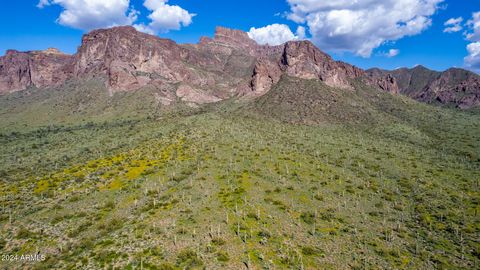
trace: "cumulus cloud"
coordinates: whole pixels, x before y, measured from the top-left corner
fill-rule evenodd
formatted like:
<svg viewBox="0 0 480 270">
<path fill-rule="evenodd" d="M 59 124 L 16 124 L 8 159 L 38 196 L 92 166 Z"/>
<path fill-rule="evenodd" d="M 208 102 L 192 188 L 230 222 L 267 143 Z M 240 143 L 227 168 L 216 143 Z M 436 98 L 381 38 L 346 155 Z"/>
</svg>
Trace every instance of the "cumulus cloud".
<svg viewBox="0 0 480 270">
<path fill-rule="evenodd" d="M 40 0 L 38 4 L 37 5 L 38 8 L 42 8 L 50 4 L 49 1 L 51 0 Z"/>
<path fill-rule="evenodd" d="M 390 49 L 386 54 L 387 57 L 393 57 L 397 56 L 400 52 L 400 50 L 396 49 Z"/>
<path fill-rule="evenodd" d="M 63 10 L 57 20 L 57 22 L 63 25 L 87 31 L 94 29 L 110 27 L 120 25 L 133 25 L 140 31 L 152 34 L 168 32 L 170 30 L 178 30 L 183 26 L 187 26 L 192 23 L 192 19 L 195 15 L 177 5 L 171 5 L 167 4 L 168 0 L 145 0 L 144 5 L 151 13 L 147 16 L 150 21 L 148 24 L 135 24 L 138 18 L 139 14 L 130 4 L 130 0 L 39 0 L 37 7 L 42 8 L 52 5 L 57 5 L 62 6 Z"/>
<path fill-rule="evenodd" d="M 468 20 L 466 25 L 469 27 L 470 32 L 467 33 L 466 36 L 468 40 L 473 41 L 480 41 L 480 12 L 476 12 L 474 13 L 473 13 L 472 17 L 469 21 Z"/>
<path fill-rule="evenodd" d="M 389 41 L 395 41 L 407 36 L 419 34 L 431 25 L 431 17 L 436 11 L 443 0 L 335 0 L 327 1 L 305 0 L 287 0 L 291 8 L 288 18 L 300 24 L 306 24 L 312 37 L 312 41 L 322 49 L 336 51 L 348 51 L 364 57 L 369 57 L 374 49 Z"/>
<path fill-rule="evenodd" d="M 90 30 L 98 28 L 110 27 L 118 25 L 131 25 L 137 18 L 138 12 L 131 8 L 128 0 L 40 0 L 37 7 L 42 8 L 52 5 L 57 5 L 62 6 L 63 10 L 57 20 L 57 22 L 63 25 L 82 30 Z"/>
<path fill-rule="evenodd" d="M 306 39 L 306 31 L 305 27 L 301 26 L 298 26 L 296 33 L 298 38 L 299 39 L 301 40 Z"/>
<path fill-rule="evenodd" d="M 151 33 L 164 33 L 170 30 L 179 30 L 182 26 L 185 27 L 192 23 L 192 18 L 197 14 L 190 13 L 186 10 L 177 5 L 171 5 L 167 4 L 168 0 L 146 0 L 143 5 L 151 12 L 148 18 L 152 21 L 148 24 L 139 24 L 133 25 L 140 31 Z"/>
<path fill-rule="evenodd" d="M 273 25 L 268 25 L 264 27 L 258 28 L 252 27 L 247 34 L 250 38 L 254 40 L 259 44 L 279 45 L 284 43 L 288 41 L 294 40 L 305 39 L 305 29 L 303 26 L 299 26 L 295 35 L 288 26 L 283 24 L 271 24 Z"/>
<path fill-rule="evenodd" d="M 464 63 L 466 67 L 475 71 L 480 71 L 480 12 L 475 12 L 477 13 L 473 13 L 472 17 L 467 23 L 467 27 L 469 27 L 469 31 L 466 33 L 466 37 L 471 43 L 467 44 L 467 49 L 468 55 L 464 59 Z"/>
<path fill-rule="evenodd" d="M 457 17 L 459 18 L 452 18 L 448 20 L 444 23 L 445 28 L 443 32 L 448 33 L 452 33 L 461 31 L 463 28 L 464 27 L 460 24 L 463 22 L 463 18 L 461 17 Z"/>
<path fill-rule="evenodd" d="M 475 42 L 467 45 L 468 56 L 464 59 L 466 66 L 474 70 L 480 71 L 480 42 Z"/>
</svg>

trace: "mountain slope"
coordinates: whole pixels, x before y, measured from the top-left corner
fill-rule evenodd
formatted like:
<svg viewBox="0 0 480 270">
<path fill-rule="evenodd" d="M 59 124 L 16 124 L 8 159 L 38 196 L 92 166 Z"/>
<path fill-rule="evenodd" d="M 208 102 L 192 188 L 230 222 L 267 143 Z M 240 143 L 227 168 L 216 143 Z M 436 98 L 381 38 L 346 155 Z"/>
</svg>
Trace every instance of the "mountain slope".
<svg viewBox="0 0 480 270">
<path fill-rule="evenodd" d="M 95 111 L 86 110 L 84 122 L 79 121 L 76 113 L 64 117 L 73 119 L 58 125 L 54 120 L 47 126 L 32 129 L 22 110 L 5 112 L 1 118 L 22 119 L 17 125 L 3 128 L 0 134 L 0 236 L 0 250 L 8 255 L 17 252 L 34 253 L 38 251 L 47 259 L 41 262 L 0 262 L 7 269 L 115 268 L 120 269 L 237 269 L 244 268 L 307 269 L 324 268 L 427 269 L 473 269 L 478 262 L 478 208 L 480 169 L 480 118 L 478 114 L 420 104 L 402 96 L 394 96 L 364 85 L 357 90 L 332 88 L 321 82 L 284 76 L 270 92 L 253 100 L 227 101 L 203 106 L 186 114 L 161 114 L 159 119 L 140 113 L 128 119 L 124 116 L 98 119 Z M 50 99 L 29 99 L 29 95 L 20 97 L 35 107 Z M 102 99 L 117 99 L 119 92 L 112 97 L 105 95 Z M 52 99 L 60 94 L 52 92 Z"/>
</svg>

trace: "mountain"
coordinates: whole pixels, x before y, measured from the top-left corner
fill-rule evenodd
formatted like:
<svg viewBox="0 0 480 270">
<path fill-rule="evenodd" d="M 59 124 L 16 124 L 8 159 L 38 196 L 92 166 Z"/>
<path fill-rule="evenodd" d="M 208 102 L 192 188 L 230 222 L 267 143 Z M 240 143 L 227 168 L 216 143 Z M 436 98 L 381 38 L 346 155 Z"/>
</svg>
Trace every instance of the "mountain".
<svg viewBox="0 0 480 270">
<path fill-rule="evenodd" d="M 198 44 L 181 44 L 138 32 L 130 27 L 117 27 L 86 33 L 76 55 L 66 55 L 55 50 L 23 52 L 9 51 L 0 61 L 0 186 L 0 269 L 392 269 L 478 269 L 480 255 L 480 207 L 480 113 L 478 109 L 460 110 L 446 106 L 430 106 L 400 94 L 422 93 L 427 83 L 436 80 L 436 71 L 406 72 L 399 78 L 390 72 L 379 70 L 366 71 L 331 58 L 308 41 L 294 41 L 278 46 L 259 46 L 242 31 L 218 28 L 213 38 L 203 37 Z M 448 80 L 468 83 L 472 81 L 461 73 Z"/>
<path fill-rule="evenodd" d="M 198 44 L 177 44 L 173 41 L 142 33 L 129 26 L 123 26 L 107 29 L 95 30 L 83 36 L 81 45 L 75 55 L 64 54 L 55 49 L 23 52 L 8 50 L 5 56 L 0 57 L 0 93 L 8 93 L 26 89 L 30 87 L 43 88 L 59 87 L 68 81 L 82 81 L 94 78 L 103 79 L 111 95 L 116 92 L 141 89 L 147 86 L 157 90 L 156 97 L 164 105 L 169 105 L 179 100 L 191 105 L 215 102 L 233 97 L 257 97 L 266 93 L 278 82 L 283 75 L 306 79 L 317 79 L 332 87 L 347 89 L 353 89 L 352 80 L 359 79 L 371 86 L 395 94 L 403 94 L 422 102 L 452 105 L 465 109 L 480 106 L 480 77 L 472 72 L 460 69 L 450 69 L 444 72 L 431 71 L 421 66 L 411 69 L 404 68 L 391 71 L 376 69 L 364 70 L 340 61 L 336 61 L 307 41 L 292 41 L 277 46 L 259 45 L 243 31 L 217 27 L 214 38 L 202 37 Z"/>
<path fill-rule="evenodd" d="M 173 41 L 142 33 L 129 26 L 121 26 L 108 29 L 96 30 L 85 35 L 76 54 L 66 55 L 54 50 L 26 52 L 8 51 L 6 56 L 0 57 L 0 92 L 6 93 L 33 87 L 41 88 L 56 87 L 70 80 L 83 80 L 95 78 L 103 78 L 110 93 L 140 89 L 146 86 L 152 86 L 159 91 L 159 97 L 166 106 L 178 98 L 188 103 L 197 104 L 214 102 L 237 96 L 255 97 L 265 93 L 285 75 L 306 79 L 318 79 L 330 86 L 346 89 L 353 89 L 351 80 L 360 79 L 373 86 L 392 92 L 397 92 L 397 85 L 387 76 L 368 76 L 365 71 L 346 63 L 335 61 L 308 41 L 291 41 L 279 46 L 259 45 L 249 38 L 246 32 L 221 27 L 217 27 L 214 39 L 203 37 L 198 44 L 177 44 Z"/>
<path fill-rule="evenodd" d="M 75 80 L 79 81 L 97 78 L 103 79 L 110 93 L 135 90 L 149 86 L 158 90 L 156 96 L 165 106 L 180 100 L 192 105 L 215 102 L 233 97 L 257 97 L 266 93 L 279 81 L 282 75 L 306 79 L 317 79 L 332 87 L 347 89 L 353 89 L 352 80 L 358 79 L 378 89 L 396 94 L 403 94 L 423 102 L 455 105 L 461 108 L 470 108 L 480 105 L 480 77 L 472 72 L 460 69 L 450 69 L 444 72 L 431 71 L 421 66 L 411 69 L 400 69 L 389 71 L 374 69 L 366 71 L 343 62 L 336 61 L 307 41 L 292 41 L 277 46 L 259 45 L 243 31 L 217 27 L 214 38 L 202 37 L 198 44 L 177 44 L 173 41 L 142 33 L 129 26 L 123 26 L 107 29 L 95 30 L 83 36 L 81 45 L 75 55 L 67 55 L 55 50 L 20 52 L 10 49 L 0 60 L 0 93 L 7 93 L 25 89 L 29 87 L 45 88 L 58 87 L 68 81 Z"/>
<path fill-rule="evenodd" d="M 403 68 L 390 71 L 377 69 L 371 69 L 366 72 L 372 76 L 386 76 L 390 75 L 394 77 L 398 84 L 400 93 L 422 102 L 431 103 L 437 103 L 456 106 L 463 109 L 480 106 L 480 76 L 472 72 L 462 69 L 456 68 L 452 68 L 442 72 L 432 71 L 420 65 L 411 69 Z"/>
</svg>

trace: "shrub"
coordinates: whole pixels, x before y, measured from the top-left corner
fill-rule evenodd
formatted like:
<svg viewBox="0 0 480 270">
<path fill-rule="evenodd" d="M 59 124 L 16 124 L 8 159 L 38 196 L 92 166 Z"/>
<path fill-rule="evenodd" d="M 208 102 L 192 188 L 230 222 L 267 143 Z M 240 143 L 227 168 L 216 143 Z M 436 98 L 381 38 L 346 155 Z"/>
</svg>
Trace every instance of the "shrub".
<svg viewBox="0 0 480 270">
<path fill-rule="evenodd" d="M 324 253 L 319 249 L 320 248 L 309 246 L 305 246 L 301 248 L 301 250 L 302 254 L 306 256 L 311 256 L 320 255 Z"/>
<path fill-rule="evenodd" d="M 35 234 L 31 232 L 27 229 L 23 227 L 21 227 L 18 231 L 16 237 L 19 239 L 23 239 L 32 238 L 34 235 Z"/>
<path fill-rule="evenodd" d="M 211 240 L 212 244 L 219 246 L 221 246 L 225 244 L 226 243 L 225 240 L 224 240 L 221 238 L 214 238 Z"/>
<path fill-rule="evenodd" d="M 203 264 L 203 263 L 195 252 L 191 250 L 187 249 L 180 252 L 177 257 L 177 266 L 182 268 L 183 269 L 187 269 L 198 268 L 204 265 Z"/>
<path fill-rule="evenodd" d="M 217 260 L 221 262 L 225 262 L 229 261 L 229 257 L 227 253 L 225 252 L 218 252 L 217 255 Z"/>
<path fill-rule="evenodd" d="M 160 270 L 175 270 L 176 268 L 172 265 L 168 263 L 163 263 L 159 265 L 158 268 Z"/>
<path fill-rule="evenodd" d="M 300 216 L 302 220 L 306 223 L 312 225 L 310 224 L 314 224 L 315 220 L 315 216 L 314 213 L 309 212 L 305 212 L 300 215 L 302 216 Z"/>
<path fill-rule="evenodd" d="M 271 236 L 269 232 L 263 231 L 259 231 L 257 235 L 260 237 L 265 238 L 270 238 Z"/>
</svg>

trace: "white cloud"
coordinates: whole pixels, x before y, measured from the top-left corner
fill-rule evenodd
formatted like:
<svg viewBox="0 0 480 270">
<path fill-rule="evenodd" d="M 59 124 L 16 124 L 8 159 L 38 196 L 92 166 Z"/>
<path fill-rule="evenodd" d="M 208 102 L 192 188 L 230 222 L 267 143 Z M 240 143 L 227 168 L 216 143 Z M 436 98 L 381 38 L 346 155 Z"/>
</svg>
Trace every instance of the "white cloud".
<svg viewBox="0 0 480 270">
<path fill-rule="evenodd" d="M 305 27 L 301 26 L 298 26 L 296 33 L 296 34 L 298 38 L 298 39 L 302 40 L 306 38 L 306 31 Z"/>
<path fill-rule="evenodd" d="M 431 17 L 436 11 L 443 0 L 337 0 L 326 1 L 308 0 L 287 0 L 291 8 L 288 18 L 300 24 L 306 24 L 312 37 L 312 41 L 322 49 L 336 51 L 348 51 L 364 57 L 369 57 L 374 49 L 389 41 L 395 41 L 407 36 L 419 34 L 431 25 Z"/>
<path fill-rule="evenodd" d="M 475 70 L 480 70 L 480 42 L 475 42 L 467 45 L 467 50 L 469 54 L 464 60 L 467 67 L 472 69 Z"/>
<path fill-rule="evenodd" d="M 182 26 L 185 27 L 192 23 L 192 18 L 197 14 L 190 13 L 186 10 L 177 5 L 171 5 L 167 4 L 168 0 L 145 0 L 144 5 L 147 9 L 151 11 L 150 15 L 148 17 L 151 21 L 148 25 L 140 24 L 133 25 L 140 31 L 151 33 L 164 33 L 170 30 L 179 30 Z"/>
<path fill-rule="evenodd" d="M 466 36 L 467 40 L 471 41 L 471 43 L 467 45 L 467 49 L 468 55 L 464 59 L 464 63 L 466 67 L 475 71 L 480 71 L 480 11 L 472 14 L 472 19 L 467 22 L 467 27 L 468 25 L 470 31 L 466 32 Z"/>
<path fill-rule="evenodd" d="M 130 6 L 130 0 L 40 0 L 37 7 L 42 8 L 52 5 L 60 5 L 63 9 L 57 21 L 57 22 L 63 25 L 87 31 L 99 28 L 105 28 L 120 25 L 134 25 L 137 30 L 151 34 L 168 32 L 170 30 L 178 30 L 183 26 L 189 26 L 192 22 L 192 17 L 196 15 L 190 13 L 184 9 L 177 5 L 171 5 L 167 4 L 168 0 L 145 0 L 144 5 L 151 13 L 147 16 L 150 21 L 147 25 L 143 24 L 134 24 L 137 20 L 139 12 Z"/>
<path fill-rule="evenodd" d="M 143 24 L 135 24 L 133 25 L 137 31 L 143 32 L 151 35 L 155 35 L 156 34 L 155 31 L 148 26 Z"/>
<path fill-rule="evenodd" d="M 400 52 L 400 50 L 396 49 L 390 49 L 386 54 L 387 57 L 393 57 L 397 56 Z"/>
<path fill-rule="evenodd" d="M 38 4 L 37 5 L 38 8 L 42 8 L 50 4 L 49 1 L 51 0 L 40 0 Z"/>
<path fill-rule="evenodd" d="M 273 25 L 268 25 L 264 27 L 258 28 L 252 27 L 248 33 L 247 33 L 250 38 L 254 40 L 259 44 L 279 45 L 284 43 L 288 41 L 294 40 L 305 39 L 305 28 L 301 26 L 298 27 L 296 36 L 288 26 L 283 24 L 271 24 Z"/>
<path fill-rule="evenodd" d="M 480 41 L 480 12 L 476 12 L 474 13 L 473 13 L 472 17 L 473 18 L 468 21 L 467 20 L 467 25 L 470 29 L 471 31 L 466 34 L 467 39 L 471 41 Z"/>
<path fill-rule="evenodd" d="M 42 8 L 51 5 L 57 5 L 62 6 L 63 10 L 57 20 L 57 22 L 63 25 L 83 30 L 90 30 L 98 28 L 110 27 L 118 25 L 131 25 L 137 18 L 138 12 L 131 8 L 128 0 L 40 0 L 37 7 Z"/>
<path fill-rule="evenodd" d="M 463 22 L 463 18 L 461 17 L 457 17 L 459 18 L 451 18 L 444 23 L 445 26 L 452 25 L 454 25 L 459 24 Z"/>
<path fill-rule="evenodd" d="M 443 32 L 448 33 L 452 33 L 461 31 L 463 28 L 464 27 L 460 24 L 463 22 L 463 18 L 461 17 L 457 17 L 459 18 L 452 18 L 448 20 L 444 23 L 445 28 Z"/>
</svg>

